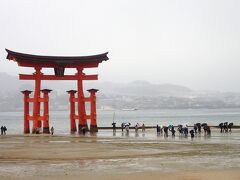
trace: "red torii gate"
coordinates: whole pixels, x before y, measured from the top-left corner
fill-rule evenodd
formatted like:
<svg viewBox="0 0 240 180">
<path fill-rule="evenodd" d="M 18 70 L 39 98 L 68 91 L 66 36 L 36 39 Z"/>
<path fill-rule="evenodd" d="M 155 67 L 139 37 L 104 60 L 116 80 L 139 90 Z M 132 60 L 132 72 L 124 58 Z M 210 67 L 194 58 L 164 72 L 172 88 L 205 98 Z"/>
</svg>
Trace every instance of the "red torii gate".
<svg viewBox="0 0 240 180">
<path fill-rule="evenodd" d="M 77 80 L 77 91 L 71 90 L 67 92 L 70 94 L 70 125 L 71 133 L 77 132 L 75 121 L 78 118 L 78 125 L 79 133 L 82 133 L 83 129 L 88 130 L 87 119 L 91 119 L 90 132 L 97 132 L 96 113 L 96 98 L 95 93 L 99 90 L 93 89 L 88 90 L 90 93 L 90 98 L 84 98 L 83 85 L 83 80 L 97 80 L 99 75 L 87 75 L 83 72 L 84 68 L 97 68 L 100 62 L 108 60 L 107 53 L 100 54 L 91 56 L 77 56 L 73 57 L 69 56 L 45 56 L 33 55 L 15 52 L 7 49 L 6 50 L 8 54 L 6 59 L 12 60 L 18 63 L 18 66 L 31 67 L 35 69 L 35 73 L 31 74 L 19 74 L 19 80 L 35 80 L 35 86 L 34 97 L 30 98 L 31 91 L 26 90 L 21 92 L 24 94 L 24 133 L 30 133 L 29 124 L 29 120 L 33 121 L 32 133 L 37 133 L 43 122 L 43 133 L 49 133 L 49 110 L 48 103 L 49 99 L 48 94 L 52 91 L 48 89 L 41 90 L 41 80 Z M 64 75 L 65 68 L 76 68 L 77 72 L 75 75 Z M 54 68 L 54 75 L 46 75 L 41 72 L 42 68 Z M 85 102 L 90 102 L 91 113 L 90 115 L 86 115 Z M 33 114 L 31 117 L 29 114 L 29 102 L 33 102 Z M 40 115 L 40 104 L 42 101 L 44 104 L 44 109 L 43 116 Z M 78 115 L 75 114 L 75 103 L 79 104 L 78 105 Z M 41 98 L 41 92 L 44 94 L 43 98 Z M 75 93 L 77 93 L 77 98 L 75 97 Z"/>
</svg>

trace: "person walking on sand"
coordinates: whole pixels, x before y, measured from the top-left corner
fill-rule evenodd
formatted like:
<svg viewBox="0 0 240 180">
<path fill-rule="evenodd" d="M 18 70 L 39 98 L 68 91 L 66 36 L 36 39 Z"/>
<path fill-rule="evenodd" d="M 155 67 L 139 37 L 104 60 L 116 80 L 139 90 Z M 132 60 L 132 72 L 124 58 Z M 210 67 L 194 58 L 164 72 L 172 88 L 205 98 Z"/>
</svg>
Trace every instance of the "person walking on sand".
<svg viewBox="0 0 240 180">
<path fill-rule="evenodd" d="M 194 130 L 190 130 L 190 134 L 192 139 L 194 138 L 194 132 L 195 134 Z"/>
<path fill-rule="evenodd" d="M 230 134 L 232 131 L 231 130 L 233 126 L 233 125 L 232 121 L 231 123 L 229 123 L 228 127 Z"/>
<path fill-rule="evenodd" d="M 138 122 L 135 126 L 135 131 L 137 134 L 139 126 Z"/>
<path fill-rule="evenodd" d="M 196 123 L 197 129 L 198 129 L 198 133 L 201 134 L 201 123 Z"/>
<path fill-rule="evenodd" d="M 121 129 L 123 133 L 124 127 L 124 125 L 126 124 L 122 123 L 121 124 Z"/>
<path fill-rule="evenodd" d="M 145 124 L 143 122 L 142 127 L 142 132 L 145 132 Z"/>
<path fill-rule="evenodd" d="M 168 127 L 166 126 L 165 125 L 163 129 L 164 131 L 164 136 L 167 137 L 168 137 Z"/>
<path fill-rule="evenodd" d="M 159 137 L 160 133 L 160 127 L 157 123 L 156 130 L 157 130 L 157 134 Z"/>
<path fill-rule="evenodd" d="M 1 126 L 1 135 L 3 135 L 3 126 Z"/>
<path fill-rule="evenodd" d="M 172 127 L 171 125 L 171 129 L 170 129 L 172 133 L 172 137 L 175 137 L 175 132 L 176 132 L 173 125 Z"/>
<path fill-rule="evenodd" d="M 223 123 L 220 123 L 219 125 L 220 129 L 220 133 L 223 133 Z"/>
<path fill-rule="evenodd" d="M 163 125 L 160 125 L 160 135 L 164 134 L 163 133 Z"/>
<path fill-rule="evenodd" d="M 5 127 L 7 126 L 3 126 L 3 132 L 5 136 L 6 134 L 7 128 Z"/>
<path fill-rule="evenodd" d="M 130 123 L 127 123 L 125 126 L 126 131 L 126 135 L 130 135 L 129 134 Z"/>
<path fill-rule="evenodd" d="M 196 124 L 195 123 L 193 129 L 194 127 L 194 133 L 197 134 L 197 130 L 198 128 Z"/>
<path fill-rule="evenodd" d="M 54 130 L 53 125 L 50 130 L 51 131 L 51 135 L 55 134 L 54 133 Z"/>
<path fill-rule="evenodd" d="M 116 132 L 116 123 L 114 121 L 112 124 L 113 128 L 113 132 Z"/>
</svg>

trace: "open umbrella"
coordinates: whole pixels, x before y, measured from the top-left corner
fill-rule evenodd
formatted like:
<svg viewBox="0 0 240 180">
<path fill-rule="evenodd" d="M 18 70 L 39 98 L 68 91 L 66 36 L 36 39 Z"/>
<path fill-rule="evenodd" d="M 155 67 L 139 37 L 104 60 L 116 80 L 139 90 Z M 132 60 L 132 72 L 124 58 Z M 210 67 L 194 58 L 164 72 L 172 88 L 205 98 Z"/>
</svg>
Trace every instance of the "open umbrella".
<svg viewBox="0 0 240 180">
<path fill-rule="evenodd" d="M 172 124 L 167 127 L 170 129 L 174 126 Z"/>
</svg>

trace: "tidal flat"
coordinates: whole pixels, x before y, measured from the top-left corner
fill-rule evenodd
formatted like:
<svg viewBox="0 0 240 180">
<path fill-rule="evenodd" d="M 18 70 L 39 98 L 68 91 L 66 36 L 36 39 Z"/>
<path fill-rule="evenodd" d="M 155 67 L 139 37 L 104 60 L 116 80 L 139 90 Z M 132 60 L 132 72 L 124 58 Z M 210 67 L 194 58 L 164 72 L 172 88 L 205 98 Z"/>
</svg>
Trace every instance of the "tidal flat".
<svg viewBox="0 0 240 180">
<path fill-rule="evenodd" d="M 132 130 L 128 136 L 125 132 L 118 131 L 114 133 L 110 130 L 100 130 L 98 134 L 94 135 L 87 134 L 86 136 L 76 135 L 6 135 L 0 136 L 0 179 L 94 179 L 98 176 L 98 179 L 158 179 L 196 179 L 240 179 L 240 129 L 234 129 L 232 133 L 220 133 L 218 129 L 212 129 L 212 136 L 197 135 L 194 139 L 182 137 L 176 133 L 176 137 L 171 137 L 157 136 L 155 129 L 149 129 L 144 133 L 140 131 L 137 134 Z"/>
</svg>

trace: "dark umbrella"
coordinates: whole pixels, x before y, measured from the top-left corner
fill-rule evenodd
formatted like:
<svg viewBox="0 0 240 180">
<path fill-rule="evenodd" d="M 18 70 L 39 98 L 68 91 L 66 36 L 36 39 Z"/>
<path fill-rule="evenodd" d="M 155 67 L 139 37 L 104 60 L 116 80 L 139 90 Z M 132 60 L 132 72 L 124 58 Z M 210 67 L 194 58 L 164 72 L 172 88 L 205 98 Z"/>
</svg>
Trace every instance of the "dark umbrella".
<svg viewBox="0 0 240 180">
<path fill-rule="evenodd" d="M 196 123 L 196 126 L 201 126 L 201 123 Z"/>
</svg>

